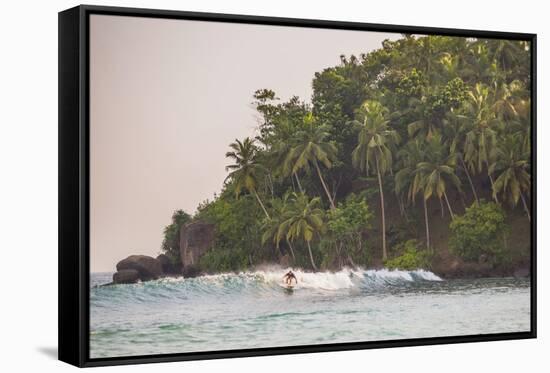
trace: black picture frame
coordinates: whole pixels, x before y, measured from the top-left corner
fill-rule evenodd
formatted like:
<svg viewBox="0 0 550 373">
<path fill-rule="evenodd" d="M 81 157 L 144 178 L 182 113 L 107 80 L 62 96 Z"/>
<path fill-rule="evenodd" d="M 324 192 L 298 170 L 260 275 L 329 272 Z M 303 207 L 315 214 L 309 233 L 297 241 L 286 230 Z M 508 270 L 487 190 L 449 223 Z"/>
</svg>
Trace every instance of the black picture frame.
<svg viewBox="0 0 550 373">
<path fill-rule="evenodd" d="M 236 15 L 161 10 L 81 5 L 59 13 L 59 212 L 59 360 L 81 367 L 242 357 L 410 346 L 536 338 L 537 323 L 536 218 L 536 97 L 536 34 L 376 24 L 349 22 Z M 89 138 L 89 17 L 93 14 L 144 17 L 282 26 L 348 30 L 395 32 L 413 34 L 432 34 L 453 36 L 523 40 L 531 43 L 532 145 L 531 161 L 532 166 L 531 207 L 532 214 L 531 233 L 531 331 L 523 332 L 381 341 L 233 350 L 90 359 L 89 352 Z"/>
</svg>

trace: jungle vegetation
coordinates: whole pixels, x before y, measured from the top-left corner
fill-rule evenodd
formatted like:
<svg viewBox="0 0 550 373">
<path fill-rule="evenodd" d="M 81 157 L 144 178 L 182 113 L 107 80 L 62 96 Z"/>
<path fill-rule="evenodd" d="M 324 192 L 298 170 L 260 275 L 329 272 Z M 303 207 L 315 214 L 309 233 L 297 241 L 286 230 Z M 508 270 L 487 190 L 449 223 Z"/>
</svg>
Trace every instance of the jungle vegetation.
<svg viewBox="0 0 550 373">
<path fill-rule="evenodd" d="M 294 97 L 282 102 L 271 89 L 258 89 L 253 96 L 253 103 L 261 118 L 256 133 L 227 145 L 227 178 L 220 194 L 201 204 L 193 218 L 207 221 L 216 225 L 216 240 L 210 252 L 201 259 L 201 266 L 207 271 L 240 270 L 262 263 L 278 262 L 282 256 L 292 265 L 312 269 L 333 269 L 348 265 L 368 265 L 385 262 L 390 268 L 424 266 L 443 248 L 434 246 L 431 230 L 435 220 L 443 220 L 448 229 L 449 251 L 465 260 L 477 260 L 480 255 L 501 255 L 506 245 L 506 216 L 512 212 L 530 222 L 531 154 L 530 50 L 528 42 L 455 37 L 403 35 L 398 41 L 383 41 L 381 48 L 359 56 L 341 56 L 339 65 L 324 69 L 313 77 L 311 102 Z M 169 248 L 180 218 L 176 217 L 173 224 L 167 228 L 164 246 Z M 398 218 L 406 223 L 404 229 L 391 222 Z"/>
</svg>

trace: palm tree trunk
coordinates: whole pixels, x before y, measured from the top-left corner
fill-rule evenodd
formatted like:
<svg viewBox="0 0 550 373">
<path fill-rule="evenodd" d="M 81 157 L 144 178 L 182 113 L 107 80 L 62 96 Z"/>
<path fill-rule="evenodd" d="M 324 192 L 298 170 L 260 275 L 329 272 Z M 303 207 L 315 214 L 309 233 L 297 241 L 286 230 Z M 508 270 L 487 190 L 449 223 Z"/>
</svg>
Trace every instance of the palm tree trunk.
<svg viewBox="0 0 550 373">
<path fill-rule="evenodd" d="M 315 264 L 311 249 L 310 241 L 306 241 L 307 243 L 310 259 L 312 266 L 315 271 L 317 271 L 317 268 Z"/>
<path fill-rule="evenodd" d="M 528 206 L 527 205 L 525 198 L 522 192 L 520 190 L 520 195 L 523 205 L 525 211 L 527 215 L 529 222 L 531 222 L 531 217 Z"/>
<path fill-rule="evenodd" d="M 378 159 L 376 156 L 376 161 L 378 181 L 379 185 L 380 197 L 381 212 L 382 222 L 382 242 L 383 256 L 383 260 L 387 259 L 386 236 L 385 212 L 384 203 L 384 196 L 382 184 L 382 180 L 378 165 Z"/>
<path fill-rule="evenodd" d="M 465 172 L 470 185 L 474 196 L 475 202 L 477 204 L 479 204 L 479 200 L 472 180 L 469 172 L 467 168 L 463 159 L 462 155 L 460 155 L 459 158 L 461 160 L 462 166 Z"/>
<path fill-rule="evenodd" d="M 297 174 L 297 173 L 292 174 L 294 175 L 299 189 L 301 193 L 304 193 L 304 191 L 301 184 L 300 180 Z"/>
<path fill-rule="evenodd" d="M 343 243 L 341 242 L 337 244 L 337 252 L 339 263 L 339 268 L 340 270 L 343 266 L 343 257 L 342 259 L 343 254 L 342 251 L 343 247 Z"/>
<path fill-rule="evenodd" d="M 464 196 L 461 192 L 460 197 L 460 199 L 463 206 L 463 208 L 465 211 L 467 207 Z"/>
<path fill-rule="evenodd" d="M 269 182 L 272 198 L 274 197 L 274 189 L 273 178 L 271 174 L 271 173 L 268 174 L 269 178 Z"/>
<path fill-rule="evenodd" d="M 255 190 L 253 194 L 255 195 L 255 196 L 263 211 L 268 219 L 270 219 L 270 216 L 267 211 L 264 205 L 256 191 Z"/>
<path fill-rule="evenodd" d="M 443 193 L 443 194 L 448 208 L 450 213 L 451 219 L 454 219 L 454 214 L 452 209 L 448 198 L 446 192 Z"/>
<path fill-rule="evenodd" d="M 268 173 L 266 176 L 266 184 L 272 196 L 273 198 L 274 196 L 274 189 L 272 179 L 270 174 Z"/>
<path fill-rule="evenodd" d="M 332 197 L 334 201 L 335 199 L 336 201 L 336 197 L 338 192 L 339 187 L 341 183 L 342 177 L 342 176 L 341 172 L 339 177 L 338 184 L 337 182 L 335 186 L 333 182 L 333 184 L 334 188 Z"/>
<path fill-rule="evenodd" d="M 427 201 L 424 197 L 424 214 L 425 218 L 426 236 L 426 243 L 428 251 L 430 251 L 430 240 L 429 227 L 428 214 L 427 205 Z"/>
<path fill-rule="evenodd" d="M 317 161 L 315 159 L 314 161 L 314 165 L 316 169 L 321 182 L 325 192 L 329 200 L 331 207 L 331 209 L 335 209 L 336 207 L 334 203 L 334 201 L 322 176 L 322 174 Z"/>
<path fill-rule="evenodd" d="M 287 242 L 289 246 L 292 258 L 293 258 L 293 261 L 295 261 L 295 256 L 292 244 L 291 244 L 290 240 L 287 239 Z"/>
<path fill-rule="evenodd" d="M 444 210 L 443 203 L 440 197 L 439 199 L 440 205 L 441 217 L 444 218 Z"/>
<path fill-rule="evenodd" d="M 495 192 L 494 194 L 494 182 L 492 177 L 491 174 L 488 174 L 489 179 L 491 184 L 491 187 L 493 198 L 498 205 L 499 201 L 497 196 Z"/>
</svg>

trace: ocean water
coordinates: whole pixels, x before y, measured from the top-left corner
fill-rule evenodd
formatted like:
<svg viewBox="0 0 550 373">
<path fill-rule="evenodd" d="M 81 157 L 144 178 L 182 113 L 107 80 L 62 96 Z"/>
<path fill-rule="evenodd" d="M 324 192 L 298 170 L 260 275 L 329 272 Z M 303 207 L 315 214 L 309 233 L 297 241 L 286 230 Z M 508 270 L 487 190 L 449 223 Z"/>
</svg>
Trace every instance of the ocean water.
<svg viewBox="0 0 550 373">
<path fill-rule="evenodd" d="M 90 306 L 90 358 L 285 346 L 466 335 L 526 331 L 530 330 L 530 284 L 528 279 L 501 278 L 468 280 L 462 279 L 444 281 L 429 271 L 345 270 L 334 273 L 311 273 L 295 271 L 299 283 L 292 293 L 281 287 L 281 278 L 287 270 L 274 268 L 261 271 L 236 274 L 223 274 L 186 279 L 182 278 L 168 278 L 136 284 L 96 287 L 111 281 L 112 273 L 95 273 L 91 275 Z"/>
</svg>

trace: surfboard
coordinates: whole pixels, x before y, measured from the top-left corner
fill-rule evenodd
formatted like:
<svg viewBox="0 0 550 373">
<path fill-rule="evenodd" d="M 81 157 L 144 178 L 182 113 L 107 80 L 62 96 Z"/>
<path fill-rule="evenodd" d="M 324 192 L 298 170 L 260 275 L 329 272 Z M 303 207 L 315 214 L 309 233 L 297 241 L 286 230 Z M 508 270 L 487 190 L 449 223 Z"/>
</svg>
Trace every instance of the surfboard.
<svg viewBox="0 0 550 373">
<path fill-rule="evenodd" d="M 280 283 L 279 286 L 280 286 L 287 291 L 291 292 L 292 291 L 294 290 L 295 285 L 283 283 Z"/>
</svg>

